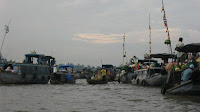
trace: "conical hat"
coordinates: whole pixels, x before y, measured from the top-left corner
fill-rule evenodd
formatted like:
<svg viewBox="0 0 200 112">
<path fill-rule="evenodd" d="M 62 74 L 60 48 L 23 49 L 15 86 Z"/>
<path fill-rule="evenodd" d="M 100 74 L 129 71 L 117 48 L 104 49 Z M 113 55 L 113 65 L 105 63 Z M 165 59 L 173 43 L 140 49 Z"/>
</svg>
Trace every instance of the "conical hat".
<svg viewBox="0 0 200 112">
<path fill-rule="evenodd" d="M 196 60 L 196 61 L 200 63 L 200 58 L 199 56 Z"/>
</svg>

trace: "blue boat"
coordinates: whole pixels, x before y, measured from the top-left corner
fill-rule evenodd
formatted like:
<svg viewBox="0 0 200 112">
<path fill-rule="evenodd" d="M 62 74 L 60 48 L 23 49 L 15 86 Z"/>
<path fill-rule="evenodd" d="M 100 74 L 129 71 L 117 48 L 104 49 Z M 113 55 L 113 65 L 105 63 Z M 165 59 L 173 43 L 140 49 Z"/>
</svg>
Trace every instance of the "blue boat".
<svg viewBox="0 0 200 112">
<path fill-rule="evenodd" d="M 46 56 L 43 54 L 25 54 L 25 60 L 24 59 L 23 63 L 10 63 L 12 64 L 6 63 L 1 63 L 0 66 L 0 83 L 3 84 L 46 84 L 48 83 L 50 79 L 51 69 L 51 63 L 56 59 L 50 56 Z"/>
<path fill-rule="evenodd" d="M 64 83 L 73 84 L 75 83 L 74 70 L 74 66 L 70 65 L 62 65 L 60 66 L 59 67 L 59 68 L 57 72 L 52 74 L 51 77 L 50 83 L 53 84 L 60 84 Z"/>
</svg>

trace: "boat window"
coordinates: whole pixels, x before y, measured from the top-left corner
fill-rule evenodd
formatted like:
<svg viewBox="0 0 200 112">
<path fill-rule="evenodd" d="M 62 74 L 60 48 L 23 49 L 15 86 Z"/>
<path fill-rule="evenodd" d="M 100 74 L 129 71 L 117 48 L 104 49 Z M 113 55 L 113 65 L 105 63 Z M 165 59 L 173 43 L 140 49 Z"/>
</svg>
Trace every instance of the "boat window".
<svg viewBox="0 0 200 112">
<path fill-rule="evenodd" d="M 46 57 L 41 57 L 41 61 L 46 61 Z"/>
</svg>

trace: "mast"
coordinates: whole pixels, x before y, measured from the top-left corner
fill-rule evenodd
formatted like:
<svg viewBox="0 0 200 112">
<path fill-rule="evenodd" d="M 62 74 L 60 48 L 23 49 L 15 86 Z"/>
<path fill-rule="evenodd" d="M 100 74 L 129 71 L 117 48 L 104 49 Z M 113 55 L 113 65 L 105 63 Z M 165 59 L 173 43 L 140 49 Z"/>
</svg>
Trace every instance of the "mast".
<svg viewBox="0 0 200 112">
<path fill-rule="evenodd" d="M 150 63 L 151 51 L 151 30 L 150 17 L 150 13 L 149 15 L 149 76 L 150 74 Z"/>
<path fill-rule="evenodd" d="M 10 18 L 8 25 L 5 25 L 5 32 L 4 36 L 1 47 L 0 51 L 0 55 L 3 53 L 1 53 L 3 46 L 6 35 L 9 31 L 9 25 L 11 21 L 11 20 Z"/>
<path fill-rule="evenodd" d="M 149 55 L 151 55 L 151 31 L 150 18 L 150 13 L 149 15 Z"/>
<path fill-rule="evenodd" d="M 125 34 L 124 32 L 123 41 L 123 66 L 124 64 L 124 57 L 126 57 L 125 46 Z"/>
<path fill-rule="evenodd" d="M 168 45 L 170 50 L 171 56 L 172 54 L 172 49 L 170 37 L 168 26 L 166 17 L 166 13 L 165 12 L 163 0 L 162 1 L 162 8 L 161 12 L 163 12 L 163 17 L 164 25 L 166 28 L 167 38 L 170 42 Z M 173 57 L 172 60 L 173 62 Z"/>
</svg>

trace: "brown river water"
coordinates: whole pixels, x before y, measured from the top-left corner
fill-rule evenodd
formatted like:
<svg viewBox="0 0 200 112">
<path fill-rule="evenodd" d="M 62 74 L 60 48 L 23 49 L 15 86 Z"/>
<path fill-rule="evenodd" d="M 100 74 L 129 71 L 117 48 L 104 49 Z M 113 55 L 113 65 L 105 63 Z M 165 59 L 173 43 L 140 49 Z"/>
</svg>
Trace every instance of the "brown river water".
<svg viewBox="0 0 200 112">
<path fill-rule="evenodd" d="M 0 85 L 0 112 L 134 112 L 132 111 L 141 112 L 187 112 L 200 112 L 200 96 L 182 96 L 164 95 L 160 94 L 160 88 L 145 87 L 128 84 L 120 84 L 117 82 L 111 82 L 107 84 L 101 85 L 88 85 L 85 79 L 78 79 L 75 84 L 53 85 L 49 84 L 43 85 L 36 85 L 38 84 L 30 85 Z"/>
</svg>

